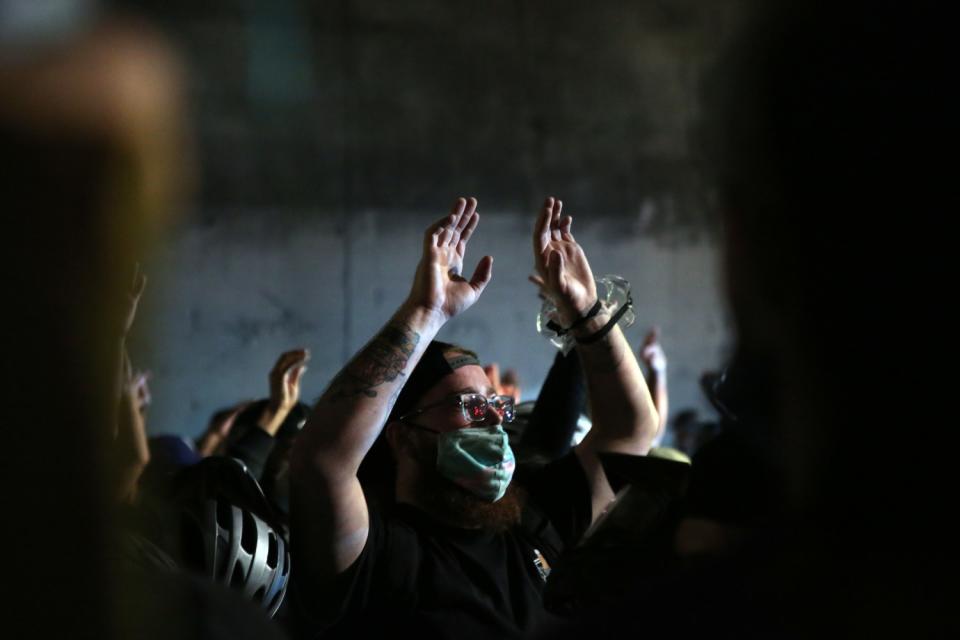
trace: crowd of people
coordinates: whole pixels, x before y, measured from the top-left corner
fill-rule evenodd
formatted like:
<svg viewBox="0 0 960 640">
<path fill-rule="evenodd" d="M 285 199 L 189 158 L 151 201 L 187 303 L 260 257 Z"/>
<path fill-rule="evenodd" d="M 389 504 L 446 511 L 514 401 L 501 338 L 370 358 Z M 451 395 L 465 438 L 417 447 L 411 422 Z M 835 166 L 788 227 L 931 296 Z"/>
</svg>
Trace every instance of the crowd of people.
<svg viewBox="0 0 960 640">
<path fill-rule="evenodd" d="M 20 209 L 10 222 L 6 294 L 16 307 L 4 382 L 15 396 L 8 417 L 24 435 L 7 456 L 18 488 L 7 507 L 18 525 L 12 571 L 24 579 L 14 604 L 42 637 L 258 637 L 365 638 L 391 633 L 443 638 L 579 637 L 605 634 L 809 636 L 833 629 L 844 635 L 930 634 L 952 624 L 936 576 L 945 574 L 952 541 L 944 536 L 949 491 L 937 451 L 911 456 L 906 437 L 941 421 L 937 381 L 924 379 L 947 334 L 936 297 L 917 293 L 924 284 L 942 282 L 946 234 L 936 233 L 949 198 L 947 166 L 928 162 L 927 145 L 953 129 L 954 111 L 942 95 L 950 38 L 938 3 L 854 2 L 835 5 L 783 2 L 768 5 L 725 57 L 707 90 L 704 144 L 717 174 L 726 290 L 737 332 L 735 355 L 721 372 L 705 374 L 701 384 L 718 417 L 705 422 L 686 410 L 668 420 L 666 358 L 656 330 L 634 349 L 618 323 L 635 300 L 602 298 L 588 258 L 601 248 L 580 246 L 561 200 L 549 196 L 531 220 L 533 284 L 553 308 L 553 331 L 564 344 L 532 405 L 519 402 L 519 382 L 482 359 L 483 346 L 442 343 L 435 335 L 479 303 L 494 274 L 494 256 L 481 256 L 467 276 L 468 248 L 481 223 L 475 197 L 457 198 L 448 214 L 425 227 L 419 264 L 409 265 L 410 293 L 367 344 L 343 366 L 311 407 L 300 401 L 300 386 L 310 355 L 304 347 L 281 353 L 267 377 L 266 398 L 219 410 L 196 440 L 146 434 L 150 378 L 131 363 L 124 345 L 148 283 L 135 263 L 179 193 L 172 175 L 180 115 L 178 70 L 163 45 L 138 26 L 113 25 L 41 59 L 0 64 L 0 174 L 5 197 Z M 910 331 L 910 365 L 891 372 L 890 337 L 920 322 L 923 330 Z M 62 362 L 55 387 L 49 369 Z"/>
<path fill-rule="evenodd" d="M 121 359 L 119 412 L 114 443 L 116 499 L 124 514 L 122 562 L 146 571 L 179 567 L 240 591 L 284 625 L 340 636 L 381 632 L 405 623 L 429 636 L 445 636 L 452 627 L 469 636 L 511 636 L 535 633 L 552 618 L 542 604 L 548 575 L 608 510 L 622 486 L 607 479 L 600 455 L 655 456 L 668 473 L 684 475 L 690 459 L 683 451 L 659 446 L 667 419 L 666 359 L 657 328 L 647 333 L 635 359 L 618 323 L 617 306 L 601 303 L 586 255 L 571 233 L 572 217 L 562 215 L 562 201 L 548 198 L 534 228 L 534 279 L 541 296 L 559 302 L 556 321 L 571 328 L 579 353 L 559 351 L 536 401 L 522 405 L 516 372 L 481 362 L 473 350 L 431 339 L 439 328 L 474 303 L 491 277 L 491 257 L 483 257 L 471 281 L 459 275 L 470 237 L 479 224 L 476 199 L 459 198 L 448 216 L 428 228 L 411 295 L 388 325 L 335 379 L 313 409 L 300 402 L 300 383 L 310 355 L 305 348 L 281 353 L 267 377 L 268 397 L 217 410 L 196 440 L 175 435 L 147 436 L 148 374 L 134 370 L 124 348 Z M 125 332 L 130 332 L 147 279 L 136 271 L 123 315 Z M 567 580 L 557 599 L 567 613 L 582 607 L 576 581 Z M 297 536 L 297 571 L 291 575 L 290 535 Z M 464 612 L 476 608 L 477 580 L 486 588 L 480 609 L 468 617 Z M 324 616 L 295 604 L 309 601 L 323 603 Z M 409 611 L 395 610 L 396 601 L 418 603 Z M 413 327 L 411 318 L 423 315 L 430 322 Z M 384 606 L 386 616 L 361 613 Z M 347 595 L 357 591 L 366 594 L 356 603 Z M 340 530 L 342 521 L 360 529 Z M 294 584 L 298 595 L 285 597 Z M 472 575 L 481 566 L 490 573 Z"/>
</svg>

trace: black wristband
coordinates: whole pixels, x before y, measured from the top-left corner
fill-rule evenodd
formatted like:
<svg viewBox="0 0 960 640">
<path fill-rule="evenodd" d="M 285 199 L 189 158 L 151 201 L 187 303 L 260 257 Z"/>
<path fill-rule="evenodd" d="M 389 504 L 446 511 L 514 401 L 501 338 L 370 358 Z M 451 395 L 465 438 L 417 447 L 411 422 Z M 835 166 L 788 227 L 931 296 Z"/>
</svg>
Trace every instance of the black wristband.
<svg viewBox="0 0 960 640">
<path fill-rule="evenodd" d="M 602 308 L 602 304 L 598 297 L 596 302 L 587 313 L 578 319 L 568 328 L 563 328 L 553 320 L 549 321 L 546 326 L 551 330 L 555 332 L 557 336 L 562 336 L 579 327 L 598 314 Z"/>
<path fill-rule="evenodd" d="M 630 307 L 632 307 L 632 297 L 628 296 L 624 303 L 611 318 L 606 325 L 595 333 L 581 338 L 575 336 L 575 340 L 577 344 L 590 344 L 599 341 L 608 334 Z"/>
</svg>

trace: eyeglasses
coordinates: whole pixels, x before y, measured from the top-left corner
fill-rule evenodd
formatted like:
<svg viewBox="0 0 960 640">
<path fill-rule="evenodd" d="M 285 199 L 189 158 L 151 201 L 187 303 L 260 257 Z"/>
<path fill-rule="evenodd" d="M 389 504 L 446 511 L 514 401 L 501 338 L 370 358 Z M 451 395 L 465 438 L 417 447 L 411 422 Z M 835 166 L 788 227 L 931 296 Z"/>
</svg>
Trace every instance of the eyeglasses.
<svg viewBox="0 0 960 640">
<path fill-rule="evenodd" d="M 448 398 L 412 411 L 400 417 L 398 420 L 402 421 L 436 407 L 451 404 L 451 400 L 456 400 L 462 412 L 464 419 L 470 422 L 483 422 L 486 418 L 490 407 L 497 411 L 504 423 L 513 422 L 515 415 L 514 397 L 503 395 L 493 395 L 488 398 L 478 393 L 466 393 L 452 398 Z"/>
</svg>

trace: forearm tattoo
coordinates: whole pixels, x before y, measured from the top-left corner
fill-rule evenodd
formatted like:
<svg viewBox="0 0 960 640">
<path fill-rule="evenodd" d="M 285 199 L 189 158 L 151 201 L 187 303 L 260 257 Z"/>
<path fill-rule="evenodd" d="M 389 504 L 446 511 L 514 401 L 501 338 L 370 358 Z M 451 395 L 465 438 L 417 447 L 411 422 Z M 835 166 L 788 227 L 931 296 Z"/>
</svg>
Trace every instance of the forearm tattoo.
<svg viewBox="0 0 960 640">
<path fill-rule="evenodd" d="M 371 398 L 378 397 L 377 387 L 396 380 L 403 372 L 420 339 L 420 335 L 404 323 L 390 323 L 336 376 L 331 384 L 328 395 L 331 401 L 334 402 L 362 395 Z"/>
</svg>

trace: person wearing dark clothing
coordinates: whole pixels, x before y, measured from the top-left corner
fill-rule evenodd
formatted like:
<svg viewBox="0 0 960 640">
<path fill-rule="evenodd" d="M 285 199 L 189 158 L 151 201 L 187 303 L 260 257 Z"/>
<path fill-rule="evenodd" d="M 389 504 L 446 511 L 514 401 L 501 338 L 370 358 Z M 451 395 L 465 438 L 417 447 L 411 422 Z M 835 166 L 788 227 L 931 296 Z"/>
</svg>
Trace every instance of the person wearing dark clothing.
<svg viewBox="0 0 960 640">
<path fill-rule="evenodd" d="M 576 544 L 590 522 L 590 498 L 582 469 L 571 452 L 565 458 L 550 465 L 539 474 L 536 482 L 525 487 L 527 496 L 519 525 L 500 532 L 486 528 L 466 529 L 439 523 L 425 512 L 409 504 L 396 504 L 387 508 L 371 507 L 369 539 L 357 561 L 341 576 L 329 610 L 322 612 L 329 620 L 346 620 L 340 628 L 334 625 L 331 637 L 378 637 L 398 627 L 416 629 L 420 637 L 444 637 L 452 629 L 462 628 L 462 637 L 517 637 L 531 632 L 554 618 L 542 605 L 546 578 L 562 553 Z"/>
<path fill-rule="evenodd" d="M 577 430 L 578 422 L 586 406 L 587 393 L 579 358 L 574 352 L 567 354 L 558 351 L 517 444 L 518 459 L 550 461 L 558 459 L 571 450 L 574 435 Z"/>
<path fill-rule="evenodd" d="M 586 256 L 570 232 L 571 217 L 560 215 L 562 203 L 550 197 L 541 211 L 534 229 L 535 282 L 557 305 L 559 322 L 575 336 L 593 409 L 593 430 L 574 451 L 521 485 L 512 481 L 516 461 L 503 425 L 513 419 L 513 398 L 497 395 L 473 351 L 432 340 L 445 323 L 474 305 L 492 276 L 492 257 L 483 257 L 470 280 L 459 275 L 467 244 L 479 220 L 475 199 L 459 199 L 449 214 L 426 230 L 421 261 L 409 297 L 381 332 L 340 372 L 318 402 L 291 455 L 292 500 L 291 529 L 295 569 L 292 602 L 301 615 L 301 631 L 312 637 L 325 634 L 359 637 L 387 628 L 393 633 L 462 638 L 522 636 L 548 616 L 541 597 L 543 578 L 567 547 L 574 545 L 614 497 L 597 455 L 604 451 L 645 455 L 658 428 L 658 418 L 638 364 L 616 321 L 615 310 L 604 307 L 594 316 L 578 322 L 597 303 L 596 285 Z M 369 499 L 357 471 L 382 430 L 395 463 L 394 508 Z"/>
<path fill-rule="evenodd" d="M 270 397 L 249 404 L 236 415 L 221 452 L 244 462 L 256 478 L 261 478 L 269 456 L 278 438 L 290 439 L 294 437 L 306 419 L 307 407 L 299 402 L 301 378 L 306 369 L 310 353 L 305 349 L 294 349 L 281 354 L 268 376 Z"/>
</svg>

